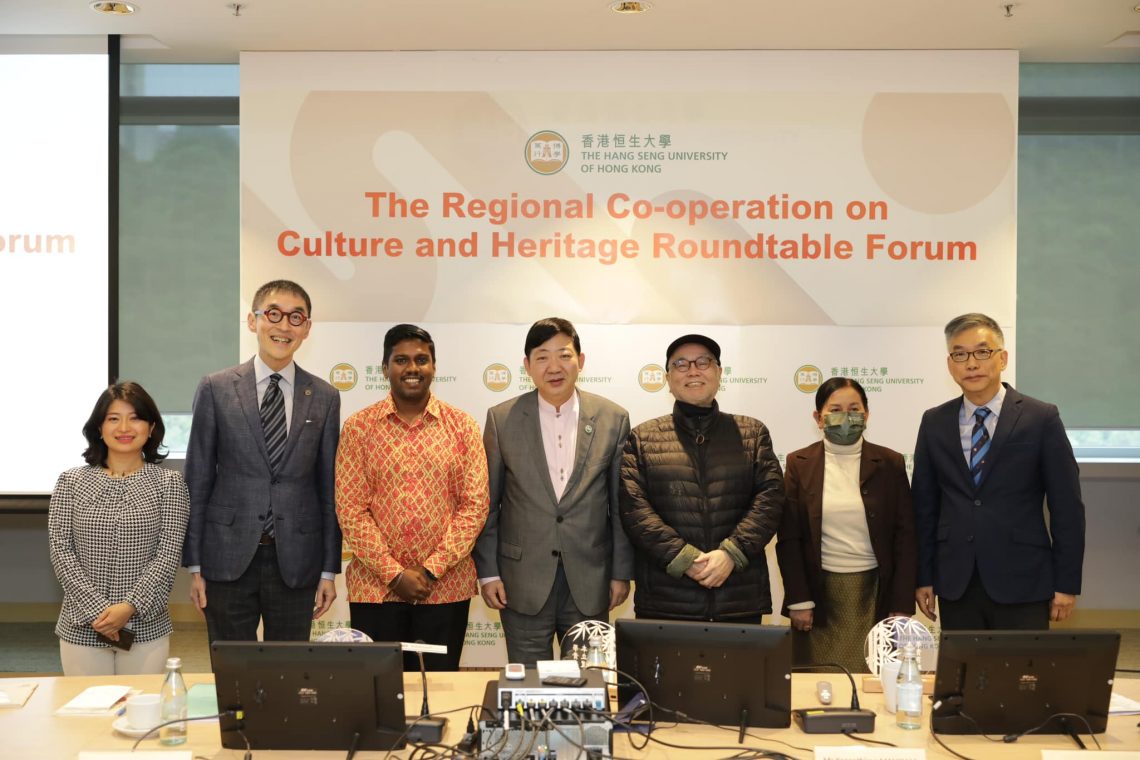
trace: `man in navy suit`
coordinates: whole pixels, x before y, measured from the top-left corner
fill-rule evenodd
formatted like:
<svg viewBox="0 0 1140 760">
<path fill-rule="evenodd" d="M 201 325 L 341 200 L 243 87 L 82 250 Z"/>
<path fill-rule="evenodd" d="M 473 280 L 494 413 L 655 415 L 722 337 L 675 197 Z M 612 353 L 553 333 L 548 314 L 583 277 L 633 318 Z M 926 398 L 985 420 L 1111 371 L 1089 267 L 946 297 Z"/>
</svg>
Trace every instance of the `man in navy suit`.
<svg viewBox="0 0 1140 760">
<path fill-rule="evenodd" d="M 923 414 L 915 450 L 912 490 L 919 550 L 917 601 L 925 615 L 936 620 L 934 598 L 937 593 L 943 629 L 1047 629 L 1050 622 L 1069 618 L 1081 589 L 1085 523 L 1077 464 L 1056 407 L 1022 394 L 1000 380 L 1008 361 L 1002 330 L 991 317 L 975 313 L 957 317 L 945 326 L 950 374 L 964 394 Z"/>
<path fill-rule="evenodd" d="M 341 564 L 341 536 L 334 509 L 334 470 L 340 423 L 340 398 L 337 389 L 298 367 L 292 357 L 311 331 L 310 296 L 297 283 L 281 280 L 265 284 L 256 292 L 246 326 L 257 335 L 258 352 L 249 362 L 205 376 L 196 391 L 185 473 L 192 501 L 183 559 L 191 574 L 191 600 L 206 616 L 209 640 L 255 640 L 258 622 L 263 620 L 265 640 L 309 640 L 311 621 L 325 612 L 336 597 L 334 581 Z"/>
</svg>

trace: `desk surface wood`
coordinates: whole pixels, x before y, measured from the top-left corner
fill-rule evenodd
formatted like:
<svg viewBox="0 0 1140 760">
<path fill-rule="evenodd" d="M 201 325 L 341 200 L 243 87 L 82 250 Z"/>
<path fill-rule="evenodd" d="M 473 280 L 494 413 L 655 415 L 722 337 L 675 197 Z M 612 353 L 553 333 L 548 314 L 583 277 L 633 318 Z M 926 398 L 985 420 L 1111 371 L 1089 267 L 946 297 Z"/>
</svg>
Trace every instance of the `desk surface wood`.
<svg viewBox="0 0 1140 760">
<path fill-rule="evenodd" d="M 158 692 L 163 675 L 118 677 L 53 677 L 0 679 L 6 683 L 34 682 L 38 688 L 22 709 L 0 709 L 0 756 L 6 760 L 74 759 L 80 750 L 129 750 L 135 740 L 120 736 L 111 729 L 112 717 L 63 717 L 55 715 L 56 710 L 88 686 L 111 683 L 126 685 L 148 692 Z M 713 749 L 679 750 L 651 743 L 646 750 L 634 750 L 625 734 L 614 739 L 616 757 L 673 758 L 703 758 L 726 757 L 742 749 L 732 731 L 694 724 L 659 730 L 653 735 L 671 743 Z M 979 736 L 943 736 L 943 740 L 954 750 L 976 760 L 995 758 L 1039 758 L 1041 749 L 1075 749 L 1070 739 L 1057 736 L 1027 736 L 1015 744 L 993 743 Z M 480 703 L 485 686 L 494 672 L 466 672 L 449 674 L 429 674 L 430 707 L 438 713 Z M 795 758 L 811 759 L 813 747 L 855 744 L 854 740 L 836 735 L 806 735 L 794 726 L 787 729 L 750 729 L 744 746 L 782 751 Z M 868 737 L 906 747 L 924 747 L 931 758 L 953 757 L 934 742 L 927 730 L 907 731 L 896 728 L 893 716 L 885 712 L 881 694 L 860 694 L 862 706 L 877 712 L 876 731 Z M 240 760 L 242 752 L 221 749 L 217 721 L 190 722 L 187 746 L 195 756 L 217 760 Z M 1103 749 L 1140 751 L 1139 716 L 1110 717 L 1108 731 L 1097 736 Z M 819 676 L 796 674 L 793 678 L 793 707 L 815 707 L 814 685 Z M 255 749 L 254 758 L 344 758 L 344 752 L 270 752 Z M 446 740 L 452 744 L 461 738 L 468 714 L 463 710 L 451 714 Z M 421 703 L 422 693 L 419 676 L 405 678 L 406 703 L 413 706 Z M 1116 688 L 1122 694 L 1140 700 L 1140 679 L 1119 679 Z M 847 687 L 832 677 L 838 705 L 846 702 Z M 212 674 L 188 674 L 188 685 L 213 681 Z M 367 760 L 385 757 L 384 752 L 360 752 L 356 757 Z M 160 749 L 156 739 L 142 742 L 140 749 Z M 392 758 L 407 758 L 408 750 L 391 753 Z M 1090 749 L 1095 745 L 1085 737 Z"/>
</svg>

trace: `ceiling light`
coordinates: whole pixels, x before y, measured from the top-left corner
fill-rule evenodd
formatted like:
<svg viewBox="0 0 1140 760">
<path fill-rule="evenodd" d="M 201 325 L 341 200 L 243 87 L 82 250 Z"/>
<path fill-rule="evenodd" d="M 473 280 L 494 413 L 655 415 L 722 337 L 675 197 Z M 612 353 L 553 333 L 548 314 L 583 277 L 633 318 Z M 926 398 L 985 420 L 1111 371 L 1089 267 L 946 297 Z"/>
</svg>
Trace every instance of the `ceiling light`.
<svg viewBox="0 0 1140 760">
<path fill-rule="evenodd" d="M 115 16 L 120 16 L 131 15 L 137 10 L 133 4 L 124 2 L 96 2 L 91 2 L 89 7 L 94 11 L 98 13 Z"/>
<path fill-rule="evenodd" d="M 651 4 L 647 2 L 641 2 L 637 0 L 620 0 L 610 4 L 609 8 L 613 11 L 620 14 L 637 14 L 646 12 L 652 8 Z"/>
</svg>

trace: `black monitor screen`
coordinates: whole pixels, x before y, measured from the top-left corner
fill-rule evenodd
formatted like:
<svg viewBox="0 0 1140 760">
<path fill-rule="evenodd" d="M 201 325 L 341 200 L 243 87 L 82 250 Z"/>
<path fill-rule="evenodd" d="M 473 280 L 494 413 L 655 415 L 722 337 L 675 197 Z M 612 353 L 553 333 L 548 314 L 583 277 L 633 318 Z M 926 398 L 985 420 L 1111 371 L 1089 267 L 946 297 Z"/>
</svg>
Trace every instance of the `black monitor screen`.
<svg viewBox="0 0 1140 760">
<path fill-rule="evenodd" d="M 934 689 L 933 729 L 944 734 L 1019 734 L 1033 729 L 1035 733 L 1100 733 L 1106 731 L 1109 704 L 1121 635 L 1114 631 L 955 631 L 942 633 Z M 1079 716 L 1061 718 L 1061 713 Z"/>
<path fill-rule="evenodd" d="M 616 621 L 617 669 L 637 679 L 646 689 L 646 696 L 657 706 L 681 711 L 695 719 L 720 725 L 768 727 L 786 727 L 790 725 L 791 681 L 791 640 L 789 627 L 746 624 L 621 619 Z M 619 673 L 619 699 L 624 705 L 639 692 Z M 661 714 L 662 719 L 675 719 L 672 714 Z M 685 716 L 675 717 L 685 723 Z"/>
<path fill-rule="evenodd" d="M 243 710 L 241 729 L 253 749 L 347 750 L 354 744 L 360 750 L 384 750 L 401 747 L 405 724 L 402 654 L 399 643 L 225 642 L 218 641 L 211 648 L 219 710 Z M 227 748 L 246 749 L 235 718 L 220 719 L 222 745 Z"/>
</svg>

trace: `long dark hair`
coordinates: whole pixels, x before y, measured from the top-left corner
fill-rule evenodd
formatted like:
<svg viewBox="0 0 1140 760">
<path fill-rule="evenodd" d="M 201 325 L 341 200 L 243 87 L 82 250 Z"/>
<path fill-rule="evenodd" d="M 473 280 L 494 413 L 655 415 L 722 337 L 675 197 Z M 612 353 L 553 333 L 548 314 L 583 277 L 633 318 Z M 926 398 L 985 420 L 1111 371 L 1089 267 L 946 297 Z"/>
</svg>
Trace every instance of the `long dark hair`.
<svg viewBox="0 0 1140 760">
<path fill-rule="evenodd" d="M 88 444 L 87 449 L 82 453 L 85 460 L 90 466 L 106 466 L 108 449 L 102 437 L 102 426 L 109 408 L 114 401 L 121 400 L 130 404 L 140 419 L 153 425 L 153 430 L 142 450 L 143 460 L 149 463 L 158 463 L 166 459 L 166 454 L 158 452 L 162 446 L 165 430 L 161 415 L 154 401 L 141 385 L 132 381 L 123 381 L 110 386 L 101 393 L 87 421 L 83 427 L 83 434 Z"/>
</svg>

